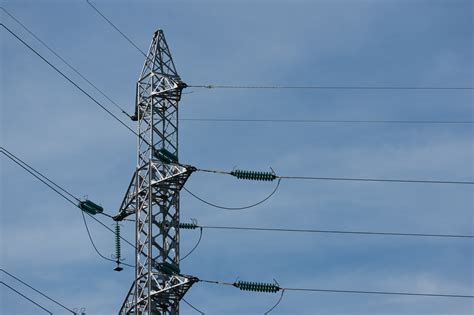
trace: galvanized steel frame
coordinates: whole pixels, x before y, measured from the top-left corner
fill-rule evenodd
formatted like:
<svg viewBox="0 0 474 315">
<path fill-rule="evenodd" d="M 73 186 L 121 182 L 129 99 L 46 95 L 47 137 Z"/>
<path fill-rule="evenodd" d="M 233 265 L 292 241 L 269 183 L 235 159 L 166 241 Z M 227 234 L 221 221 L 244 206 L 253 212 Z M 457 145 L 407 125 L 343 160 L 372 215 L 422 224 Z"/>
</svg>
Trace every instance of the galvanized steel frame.
<svg viewBox="0 0 474 315">
<path fill-rule="evenodd" d="M 173 274 L 165 273 L 160 270 L 160 264 L 166 263 L 179 268 L 179 192 L 194 169 L 190 166 L 182 165 L 177 162 L 170 164 L 160 161 L 156 155 L 157 151 L 163 149 L 178 157 L 178 103 L 181 97 L 182 89 L 186 86 L 181 80 L 176 70 L 162 30 L 155 31 L 155 33 L 137 85 L 137 94 L 135 115 L 134 119 L 138 121 L 137 167 L 115 220 L 121 220 L 130 215 L 135 214 L 136 224 L 136 255 L 135 280 L 120 310 L 120 314 L 174 314 L 179 314 L 179 301 L 186 292 L 197 279 L 177 273 Z"/>
</svg>

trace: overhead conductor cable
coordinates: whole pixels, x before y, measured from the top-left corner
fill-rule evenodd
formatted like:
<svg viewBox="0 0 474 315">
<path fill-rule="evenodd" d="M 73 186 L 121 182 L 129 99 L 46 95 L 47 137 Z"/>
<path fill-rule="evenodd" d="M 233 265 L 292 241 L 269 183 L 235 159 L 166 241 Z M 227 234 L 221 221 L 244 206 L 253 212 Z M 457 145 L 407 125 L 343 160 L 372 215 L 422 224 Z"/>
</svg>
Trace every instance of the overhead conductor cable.
<svg viewBox="0 0 474 315">
<path fill-rule="evenodd" d="M 54 50 L 45 42 L 34 33 L 17 18 L 7 10 L 1 6 L 0 8 L 9 16 L 24 29 L 39 42 L 47 49 L 58 58 L 73 71 L 78 75 L 84 80 L 98 92 L 108 100 L 117 108 L 124 114 L 130 118 L 132 117 L 119 105 L 87 78 L 66 60 Z"/>
<path fill-rule="evenodd" d="M 233 85 L 211 84 L 187 84 L 188 87 L 211 89 L 298 89 L 329 90 L 473 90 L 473 87 L 439 86 L 361 86 L 354 86 L 342 85 L 338 86 L 334 85 L 297 85 L 293 86 L 285 85 Z M 131 45 L 141 54 L 147 58 L 147 56 L 143 50 L 139 48 L 137 44 L 132 40 L 96 7 L 92 4 L 90 0 L 86 0 L 90 7 L 92 8 L 127 41 Z"/>
<path fill-rule="evenodd" d="M 117 121 L 135 135 L 140 138 L 146 143 L 150 145 L 148 141 L 144 139 L 125 123 L 115 115 L 96 99 L 92 95 L 87 92 L 55 66 L 49 61 L 23 40 L 16 34 L 6 26 L 2 23 L 0 23 L 0 27 L 1 26 L 19 41 L 25 46 L 29 49 L 52 68 L 64 78 L 79 90 L 96 104 Z"/>
<path fill-rule="evenodd" d="M 30 285 L 11 273 L 5 270 L 0 268 L 0 271 L 4 273 L 12 278 L 26 286 L 42 296 L 56 304 L 72 314 L 76 314 L 73 310 L 67 307 L 61 303 L 42 292 Z"/>
<path fill-rule="evenodd" d="M 407 179 L 397 179 L 375 178 L 360 178 L 338 177 L 327 177 L 305 176 L 278 176 L 273 172 L 241 170 L 237 169 L 230 172 L 204 169 L 196 169 L 196 171 L 228 175 L 234 176 L 239 179 L 262 181 L 273 181 L 276 179 L 285 179 L 308 180 L 318 180 L 341 181 L 350 181 L 373 182 L 382 182 L 405 183 L 437 184 L 446 184 L 469 185 L 473 185 L 474 181 L 462 181 L 440 180 L 429 180 Z"/>
<path fill-rule="evenodd" d="M 0 284 L 4 285 L 6 287 L 17 294 L 30 302 L 40 308 L 47 313 L 52 314 L 50 315 L 54 314 L 49 310 L 42 306 L 38 303 L 33 300 L 20 292 L 2 281 L 0 281 Z"/>
<path fill-rule="evenodd" d="M 4 154 L 4 155 L 29 173 L 34 177 L 39 180 L 71 204 L 80 209 L 85 227 L 91 244 L 98 255 L 102 258 L 109 261 L 115 262 L 115 261 L 104 256 L 97 248 L 94 242 L 87 224 L 84 214 L 85 213 L 97 222 L 115 234 L 112 230 L 95 217 L 93 216 L 98 213 L 103 214 L 103 208 L 89 200 L 82 201 L 65 189 L 57 184 L 6 149 L 0 146 L 0 152 Z M 130 267 L 135 267 L 131 264 L 121 263 Z M 126 239 L 125 241 L 129 243 Z"/>
</svg>

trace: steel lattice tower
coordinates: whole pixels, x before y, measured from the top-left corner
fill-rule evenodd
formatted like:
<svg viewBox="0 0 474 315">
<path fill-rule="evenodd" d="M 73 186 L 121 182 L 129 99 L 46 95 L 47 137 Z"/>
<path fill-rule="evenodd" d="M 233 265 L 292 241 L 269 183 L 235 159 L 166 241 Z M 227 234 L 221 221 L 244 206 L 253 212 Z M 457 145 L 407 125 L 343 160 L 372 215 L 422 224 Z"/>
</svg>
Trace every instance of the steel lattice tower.
<svg viewBox="0 0 474 315">
<path fill-rule="evenodd" d="M 193 277 L 182 275 L 179 270 L 179 245 L 180 241 L 179 228 L 179 192 L 194 169 L 190 166 L 179 164 L 178 159 L 178 105 L 182 91 L 187 86 L 181 80 L 176 70 L 162 29 L 155 32 L 137 85 L 135 115 L 132 119 L 138 122 L 137 167 L 115 220 L 119 221 L 134 213 L 136 220 L 136 255 L 135 280 L 120 310 L 120 314 L 179 314 L 179 301 L 197 279 Z"/>
</svg>

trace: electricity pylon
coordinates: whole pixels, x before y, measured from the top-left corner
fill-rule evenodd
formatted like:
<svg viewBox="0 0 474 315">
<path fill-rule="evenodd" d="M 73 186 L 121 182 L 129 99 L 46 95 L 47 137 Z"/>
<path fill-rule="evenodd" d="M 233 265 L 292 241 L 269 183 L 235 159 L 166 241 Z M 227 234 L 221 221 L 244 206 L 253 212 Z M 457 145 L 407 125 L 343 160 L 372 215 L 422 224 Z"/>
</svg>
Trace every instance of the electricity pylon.
<svg viewBox="0 0 474 315">
<path fill-rule="evenodd" d="M 138 123 L 137 167 L 115 220 L 119 221 L 130 215 L 135 214 L 136 224 L 136 242 L 135 279 L 120 310 L 120 314 L 146 315 L 165 314 L 179 314 L 179 301 L 197 279 L 191 276 L 181 275 L 179 268 L 180 247 L 179 222 L 180 217 L 179 206 L 179 193 L 188 178 L 195 169 L 191 166 L 183 165 L 178 162 L 178 103 L 186 84 L 182 82 L 176 70 L 162 30 L 155 31 L 137 86 L 135 114 L 132 119 Z"/>
</svg>

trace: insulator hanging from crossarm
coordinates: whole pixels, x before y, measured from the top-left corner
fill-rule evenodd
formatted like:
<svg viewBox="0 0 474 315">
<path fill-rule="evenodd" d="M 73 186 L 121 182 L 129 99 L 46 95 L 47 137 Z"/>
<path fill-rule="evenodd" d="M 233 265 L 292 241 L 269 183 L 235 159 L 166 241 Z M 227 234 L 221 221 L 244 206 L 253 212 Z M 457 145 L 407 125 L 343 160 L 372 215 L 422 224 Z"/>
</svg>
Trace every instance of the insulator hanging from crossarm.
<svg viewBox="0 0 474 315">
<path fill-rule="evenodd" d="M 254 180 L 261 181 L 272 181 L 276 179 L 278 177 L 272 172 L 253 171 L 243 170 L 238 170 L 238 169 L 231 172 L 230 171 L 230 175 L 231 175 L 238 178 L 239 179 Z"/>
<path fill-rule="evenodd" d="M 116 271 L 121 271 L 124 269 L 120 266 L 121 256 L 121 239 L 120 232 L 121 234 L 120 227 L 120 226 L 118 222 L 116 222 L 115 229 L 115 257 L 117 266 L 113 269 Z"/>
<path fill-rule="evenodd" d="M 120 260 L 121 256 L 121 252 L 120 235 L 120 225 L 117 223 L 115 227 L 115 238 L 116 252 L 116 256 L 117 260 Z"/>
<path fill-rule="evenodd" d="M 246 291 L 264 292 L 269 293 L 275 293 L 281 290 L 283 288 L 280 288 L 277 284 L 269 283 L 248 282 L 246 281 L 238 281 L 234 283 L 233 284 L 233 285 L 241 290 Z"/>
</svg>

